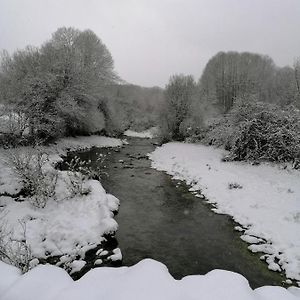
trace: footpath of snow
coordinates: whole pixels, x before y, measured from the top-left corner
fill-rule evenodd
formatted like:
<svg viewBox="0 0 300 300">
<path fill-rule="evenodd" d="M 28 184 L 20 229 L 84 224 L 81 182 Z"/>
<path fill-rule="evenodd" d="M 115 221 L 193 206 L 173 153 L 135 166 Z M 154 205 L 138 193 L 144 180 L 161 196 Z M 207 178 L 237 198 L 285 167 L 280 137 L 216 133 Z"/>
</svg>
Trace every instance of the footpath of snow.
<svg viewBox="0 0 300 300">
<path fill-rule="evenodd" d="M 106 193 L 100 182 L 93 180 L 79 180 L 77 184 L 82 184 L 82 193 L 73 193 L 71 179 L 75 177 L 73 172 L 67 171 L 59 171 L 54 169 L 54 164 L 61 159 L 58 154 L 65 153 L 66 149 L 76 149 L 89 148 L 93 146 L 101 147 L 108 146 L 118 146 L 122 144 L 120 140 L 94 136 L 59 140 L 58 145 L 43 149 L 50 152 L 49 160 L 43 166 L 43 171 L 46 176 L 51 176 L 51 173 L 56 172 L 57 179 L 53 196 L 48 198 L 45 208 L 39 208 L 31 204 L 35 198 L 29 197 L 20 202 L 9 196 L 9 194 L 16 194 L 22 187 L 22 181 L 6 163 L 5 150 L 0 151 L 0 175 L 0 192 L 4 196 L 0 196 L 0 235 L 2 245 L 14 245 L 11 241 L 19 241 L 26 240 L 26 244 L 30 247 L 33 258 L 46 258 L 52 256 L 61 256 L 61 263 L 72 268 L 71 262 L 79 255 L 83 259 L 86 251 L 99 245 L 104 239 L 103 235 L 115 232 L 119 226 L 114 219 L 114 211 L 118 211 L 119 201 L 116 197 Z M 28 147 L 17 149 L 22 153 L 28 152 Z M 78 268 L 78 263 L 74 268 Z"/>
<path fill-rule="evenodd" d="M 296 300 L 300 298 L 300 289 L 293 287 L 286 289 L 274 286 L 267 286 L 252 290 L 244 277 L 236 273 L 219 270 L 215 270 L 203 275 L 186 276 L 181 280 L 175 280 L 164 265 L 154 260 L 146 259 L 131 267 L 110 268 L 106 267 L 92 269 L 75 283 L 64 270 L 50 265 L 39 265 L 22 276 L 18 269 L 0 262 L 0 299 L 5 300 L 30 300 L 34 299 L 45 300 L 83 300 L 97 300 L 101 299 L 114 300 L 194 300 L 198 299 L 223 300 Z"/>
<path fill-rule="evenodd" d="M 146 130 L 142 132 L 138 132 L 130 130 L 126 130 L 124 133 L 124 135 L 130 137 L 147 138 L 153 138 L 157 135 L 158 129 L 157 131 L 157 127 L 153 127 L 151 128 Z"/>
<path fill-rule="evenodd" d="M 168 143 L 157 149 L 148 156 L 152 159 L 152 168 L 165 171 L 175 179 L 184 180 L 193 187 L 190 190 L 200 197 L 205 196 L 209 203 L 214 203 L 215 207 L 213 210 L 217 213 L 231 215 L 235 221 L 244 227 L 237 226 L 236 229 L 244 232 L 241 238 L 250 244 L 249 249 L 254 252 L 261 252 L 265 254 L 260 257 L 267 262 L 269 269 L 276 271 L 283 270 L 288 278 L 300 280 L 300 172 L 296 170 L 290 170 L 271 164 L 262 164 L 258 166 L 253 166 L 246 163 L 236 162 L 222 162 L 221 158 L 226 155 L 226 151 L 202 145 L 179 143 Z"/>
</svg>

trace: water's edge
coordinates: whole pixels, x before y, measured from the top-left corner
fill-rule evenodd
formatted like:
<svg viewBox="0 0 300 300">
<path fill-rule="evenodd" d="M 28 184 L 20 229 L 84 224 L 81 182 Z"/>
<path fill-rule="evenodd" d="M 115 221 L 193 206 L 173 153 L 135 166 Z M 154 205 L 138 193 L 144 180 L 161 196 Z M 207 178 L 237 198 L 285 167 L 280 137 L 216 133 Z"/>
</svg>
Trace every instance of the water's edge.
<svg viewBox="0 0 300 300">
<path fill-rule="evenodd" d="M 175 278 L 179 279 L 186 275 L 199 274 L 205 274 L 214 269 L 224 269 L 240 273 L 248 279 L 252 289 L 265 285 L 273 285 L 286 286 L 284 274 L 268 271 L 267 264 L 259 259 L 261 254 L 250 252 L 247 248 L 247 244 L 240 239 L 239 233 L 233 229 L 237 225 L 229 216 L 216 214 L 211 211 L 211 205 L 196 197 L 188 191 L 189 187 L 185 183 L 174 180 L 167 174 L 153 169 L 146 155 L 155 149 L 153 140 L 130 138 L 129 143 L 120 149 L 106 148 L 95 148 L 83 151 L 69 153 L 66 160 L 71 160 L 75 155 L 86 161 L 91 160 L 91 168 L 99 168 L 99 154 L 105 155 L 105 161 L 100 165 L 107 175 L 102 175 L 101 182 L 106 191 L 120 199 L 121 203 L 119 212 L 116 217 L 119 227 L 114 243 L 114 247 L 118 245 L 122 250 L 123 258 L 122 265 L 130 266 L 145 258 L 152 258 L 164 263 Z"/>
</svg>

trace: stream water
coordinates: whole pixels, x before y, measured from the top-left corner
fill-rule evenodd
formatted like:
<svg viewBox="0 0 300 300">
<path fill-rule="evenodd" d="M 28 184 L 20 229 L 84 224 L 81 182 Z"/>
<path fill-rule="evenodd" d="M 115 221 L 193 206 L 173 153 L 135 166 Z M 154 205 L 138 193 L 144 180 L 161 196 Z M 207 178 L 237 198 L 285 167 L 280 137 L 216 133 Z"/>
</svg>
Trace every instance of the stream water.
<svg viewBox="0 0 300 300">
<path fill-rule="evenodd" d="M 223 269 L 237 272 L 245 276 L 253 288 L 265 285 L 283 285 L 284 275 L 267 270 L 267 264 L 259 259 L 261 254 L 254 254 L 247 249 L 247 244 L 240 239 L 239 233 L 233 229 L 236 225 L 229 216 L 216 214 L 211 211 L 211 206 L 188 191 L 188 187 L 184 183 L 173 180 L 169 175 L 151 168 L 151 162 L 147 159 L 146 155 L 154 150 L 153 140 L 129 138 L 129 144 L 119 150 L 106 148 L 96 148 L 86 151 L 74 153 L 70 153 L 67 159 L 71 159 L 75 154 L 83 160 L 91 160 L 91 166 L 95 168 L 99 166 L 99 153 L 106 155 L 105 162 L 100 166 L 107 172 L 107 176 L 103 175 L 101 181 L 107 192 L 112 194 L 119 198 L 121 203 L 119 212 L 116 217 L 119 227 L 116 238 L 123 255 L 122 265 L 130 266 L 145 258 L 153 258 L 165 264 L 173 276 L 178 279 L 190 274 L 204 274 L 214 269 Z"/>
</svg>

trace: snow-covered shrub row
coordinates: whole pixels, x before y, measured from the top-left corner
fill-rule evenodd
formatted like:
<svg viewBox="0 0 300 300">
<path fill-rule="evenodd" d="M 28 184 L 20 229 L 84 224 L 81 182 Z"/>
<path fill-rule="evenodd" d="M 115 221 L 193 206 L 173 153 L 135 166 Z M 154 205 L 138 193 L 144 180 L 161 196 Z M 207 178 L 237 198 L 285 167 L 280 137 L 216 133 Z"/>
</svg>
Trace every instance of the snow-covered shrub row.
<svg viewBox="0 0 300 300">
<path fill-rule="evenodd" d="M 300 157 L 300 111 L 296 107 L 290 106 L 283 110 L 280 106 L 255 101 L 255 99 L 237 101 L 231 111 L 222 120 L 210 127 L 203 140 L 205 143 L 220 146 L 225 146 L 225 149 L 230 151 L 229 156 L 225 159 L 232 160 L 263 160 L 284 162 L 289 161 L 295 162 L 295 167 Z"/>
<path fill-rule="evenodd" d="M 22 276 L 18 269 L 0 262 L 0 299 L 5 300 L 30 300 L 34 299 L 45 300 L 97 300 L 101 299 L 112 300 L 198 300 L 212 300 L 300 300 L 300 288 L 292 287 L 287 289 L 276 286 L 264 286 L 253 290 L 242 275 L 228 271 L 214 270 L 204 275 L 187 276 L 180 280 L 176 280 L 170 275 L 166 266 L 154 260 L 146 259 L 131 267 L 111 268 L 102 267 L 91 270 L 75 283 L 64 270 L 48 265 L 38 266 Z"/>
</svg>

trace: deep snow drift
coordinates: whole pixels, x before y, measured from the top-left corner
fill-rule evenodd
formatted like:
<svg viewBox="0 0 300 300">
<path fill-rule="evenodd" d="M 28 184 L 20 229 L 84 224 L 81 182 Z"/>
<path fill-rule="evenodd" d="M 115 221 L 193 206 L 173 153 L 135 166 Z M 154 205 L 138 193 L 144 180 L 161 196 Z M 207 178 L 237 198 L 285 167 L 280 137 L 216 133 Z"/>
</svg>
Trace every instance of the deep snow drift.
<svg viewBox="0 0 300 300">
<path fill-rule="evenodd" d="M 101 299 L 112 300 L 193 300 L 199 299 L 208 300 L 296 300 L 300 298 L 300 288 L 291 287 L 287 290 L 281 287 L 267 286 L 252 290 L 244 277 L 236 273 L 219 270 L 215 270 L 203 275 L 186 276 L 181 280 L 175 280 L 168 272 L 167 268 L 162 264 L 153 260 L 146 259 L 131 267 L 110 268 L 104 267 L 92 269 L 75 283 L 63 269 L 50 265 L 39 265 L 22 276 L 18 269 L 0 262 L 0 300 L 31 300 L 35 299 L 44 300 L 97 300 Z"/>
<path fill-rule="evenodd" d="M 300 172 L 296 170 L 283 169 L 281 165 L 263 164 L 256 166 L 239 162 L 222 162 L 221 159 L 226 151 L 202 145 L 179 143 L 168 143 L 157 149 L 149 155 L 152 160 L 152 167 L 165 171 L 176 179 L 183 180 L 193 187 L 189 189 L 201 198 L 206 197 L 210 203 L 215 203 L 214 212 L 231 215 L 235 221 L 242 225 L 235 228 L 243 232 L 241 238 L 250 244 L 249 249 L 254 252 L 263 252 L 261 259 L 266 260 L 270 270 L 283 270 L 288 278 L 300 280 Z"/>
<path fill-rule="evenodd" d="M 114 218 L 114 211 L 118 211 L 119 200 L 112 195 L 106 193 L 99 181 L 82 179 L 78 174 L 74 176 L 74 172 L 68 171 L 59 171 L 54 169 L 55 163 L 61 159 L 59 155 L 64 154 L 66 150 L 73 150 L 94 147 L 120 146 L 122 142 L 116 139 L 96 136 L 89 137 L 67 138 L 61 140 L 55 145 L 42 149 L 50 153 L 42 168 L 46 178 L 55 172 L 56 176 L 54 193 L 48 199 L 44 208 L 39 208 L 32 204 L 35 197 L 29 197 L 22 199 L 10 197 L 9 194 L 16 194 L 22 187 L 22 181 L 9 164 L 5 163 L 8 159 L 4 149 L 0 154 L 0 165 L 1 169 L 0 184 L 0 229 L 0 237 L 1 245 L 6 245 L 6 251 L 20 251 L 18 241 L 25 241 L 30 248 L 33 258 L 45 259 L 49 257 L 57 256 L 61 257 L 59 263 L 73 272 L 78 271 L 86 264 L 83 260 L 86 252 L 100 244 L 104 239 L 103 235 L 117 231 L 118 225 Z M 27 147 L 16 149 L 26 159 L 26 151 L 31 150 Z M 81 186 L 78 193 L 74 193 L 74 186 L 71 181 L 77 186 Z M 117 258 L 112 255 L 112 260 Z M 119 252 L 118 258 L 122 257 Z M 39 263 L 35 260 L 33 264 Z"/>
</svg>

